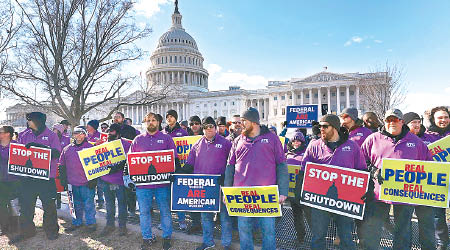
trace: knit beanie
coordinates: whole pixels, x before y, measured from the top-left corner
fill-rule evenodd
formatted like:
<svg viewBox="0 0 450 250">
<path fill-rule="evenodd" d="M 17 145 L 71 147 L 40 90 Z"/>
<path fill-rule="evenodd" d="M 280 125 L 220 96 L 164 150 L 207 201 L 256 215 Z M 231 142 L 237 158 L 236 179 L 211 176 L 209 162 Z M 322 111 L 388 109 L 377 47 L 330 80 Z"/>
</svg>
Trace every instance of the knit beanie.
<svg viewBox="0 0 450 250">
<path fill-rule="evenodd" d="M 177 121 L 178 119 L 178 115 L 176 111 L 172 109 L 170 111 L 169 109 L 166 113 L 166 119 L 168 115 L 169 115 L 173 116 Z"/>
<path fill-rule="evenodd" d="M 338 116 L 332 114 L 328 114 L 322 117 L 321 116 L 320 122 L 326 122 L 334 128 L 339 131 L 340 127 L 340 120 Z"/>
<path fill-rule="evenodd" d="M 98 129 L 99 125 L 99 121 L 97 120 L 91 120 L 86 124 L 92 127 L 96 130 Z"/>
<path fill-rule="evenodd" d="M 414 120 L 421 120 L 420 116 L 417 113 L 413 112 L 409 112 L 403 115 L 403 117 L 404 123 L 407 124 Z"/>
<path fill-rule="evenodd" d="M 351 120 L 356 121 L 358 118 L 358 110 L 355 108 L 346 108 L 341 112 L 341 116 L 342 114 L 346 114 L 348 115 L 353 119 Z"/>
<path fill-rule="evenodd" d="M 259 124 L 260 122 L 259 113 L 256 108 L 250 107 L 245 111 L 244 111 L 242 115 L 241 114 L 241 118 L 245 119 L 252 122 Z"/>
</svg>

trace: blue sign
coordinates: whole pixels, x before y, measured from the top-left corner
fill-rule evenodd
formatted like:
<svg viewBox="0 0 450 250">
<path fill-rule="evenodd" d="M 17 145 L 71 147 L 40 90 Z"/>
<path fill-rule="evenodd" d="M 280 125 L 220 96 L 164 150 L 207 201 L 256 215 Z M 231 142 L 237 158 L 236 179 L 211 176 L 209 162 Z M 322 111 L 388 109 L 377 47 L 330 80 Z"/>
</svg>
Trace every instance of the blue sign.
<svg viewBox="0 0 450 250">
<path fill-rule="evenodd" d="M 287 106 L 286 114 L 287 128 L 311 128 L 312 126 L 312 122 L 318 120 L 318 105 L 300 105 L 298 106 Z"/>
<path fill-rule="evenodd" d="M 172 195 L 171 200 L 171 211 L 208 212 L 220 212 L 220 186 L 219 181 L 220 175 L 200 175 L 196 174 L 190 175 L 186 175 L 174 174 L 174 181 L 172 182 L 171 191 Z"/>
</svg>

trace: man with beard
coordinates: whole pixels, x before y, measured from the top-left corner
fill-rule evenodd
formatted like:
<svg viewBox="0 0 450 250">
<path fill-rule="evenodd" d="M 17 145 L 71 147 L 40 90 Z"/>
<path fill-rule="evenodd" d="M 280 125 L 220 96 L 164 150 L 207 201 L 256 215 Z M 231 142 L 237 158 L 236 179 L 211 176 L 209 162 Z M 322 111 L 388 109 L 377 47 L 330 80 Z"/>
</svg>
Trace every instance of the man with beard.
<svg viewBox="0 0 450 250">
<path fill-rule="evenodd" d="M 230 135 L 225 138 L 233 143 L 234 139 L 238 137 L 242 132 L 242 128 L 240 115 L 234 115 L 232 118 L 231 122 L 230 131 Z"/>
<path fill-rule="evenodd" d="M 340 115 L 341 123 L 342 127 L 345 127 L 349 132 L 349 139 L 356 142 L 360 147 L 364 141 L 372 132 L 372 131 L 365 127 L 363 127 L 363 121 L 358 118 L 358 110 L 355 108 L 347 108 L 342 111 Z"/>
<path fill-rule="evenodd" d="M 157 184 L 153 185 L 142 185 L 135 188 L 140 209 L 140 224 L 143 240 L 141 247 L 141 249 L 150 249 L 152 244 L 156 239 L 152 234 L 152 222 L 150 211 L 152 207 L 152 202 L 155 197 L 160 211 L 161 220 L 161 226 L 163 233 L 163 249 L 168 249 L 171 247 L 172 223 L 169 201 L 170 193 L 169 184 Z M 150 113 L 146 115 L 145 120 L 147 127 L 147 131 L 136 137 L 132 143 L 129 152 L 141 152 L 163 150 L 174 150 L 174 154 L 176 167 L 179 172 L 180 166 L 180 162 L 177 156 L 177 151 L 172 137 L 166 134 L 161 133 L 158 129 L 162 121 L 155 113 Z"/>
<path fill-rule="evenodd" d="M 105 219 L 107 219 L 105 228 L 102 231 L 100 235 L 103 237 L 108 235 L 115 230 L 116 199 L 117 197 L 118 209 L 118 213 L 119 235 L 124 237 L 127 233 L 126 225 L 127 221 L 126 189 L 123 180 L 123 173 L 126 162 L 125 160 L 110 167 L 111 169 L 109 174 L 100 177 L 103 183 L 103 192 L 105 197 L 107 214 Z M 108 134 L 108 141 L 112 141 L 120 139 L 125 152 L 128 153 L 131 144 L 126 140 L 122 139 L 120 133 L 120 126 L 117 124 L 112 124 L 109 129 Z"/>
<path fill-rule="evenodd" d="M 44 214 L 43 228 L 49 240 L 56 240 L 59 236 L 58 232 L 59 226 L 57 221 L 56 202 L 56 189 L 55 180 L 57 169 L 57 164 L 61 149 L 61 145 L 58 136 L 48 129 L 45 124 L 46 120 L 46 115 L 40 112 L 33 112 L 26 114 L 27 122 L 29 130 L 22 134 L 19 139 L 19 143 L 24 145 L 28 148 L 33 147 L 51 148 L 50 179 L 45 180 L 26 177 L 22 177 L 19 192 L 20 208 L 20 234 L 10 240 L 10 244 L 14 244 L 18 242 L 34 236 L 37 232 L 33 221 L 36 201 L 38 195 L 42 203 Z"/>
<path fill-rule="evenodd" d="M 430 121 L 430 126 L 426 132 L 425 131 L 426 135 L 431 136 L 431 143 L 450 135 L 450 125 L 449 111 L 447 107 L 439 106 L 441 107 L 436 107 L 431 110 Z M 446 208 L 435 208 L 435 212 L 436 216 L 435 220 L 436 226 L 436 236 L 438 245 L 438 249 L 445 249 L 449 242 L 448 234 L 448 230 L 446 216 Z"/>
<path fill-rule="evenodd" d="M 225 175 L 225 186 L 257 186 L 278 185 L 280 195 L 279 200 L 281 204 L 286 200 L 288 193 L 288 173 L 284 151 L 278 136 L 270 132 L 268 128 L 260 125 L 260 120 L 258 111 L 255 108 L 251 107 L 242 113 L 242 118 L 244 132 L 234 140 L 229 157 Z M 253 225 L 255 220 L 259 222 L 262 235 L 262 245 L 263 249 L 276 249 L 275 230 L 275 217 L 238 217 L 238 223 L 240 243 L 241 249 L 249 250 L 253 249 Z"/>
<path fill-rule="evenodd" d="M 364 221 L 362 231 L 364 247 L 369 250 L 379 249 L 382 229 L 385 219 L 389 214 L 392 205 L 394 213 L 394 221 L 395 223 L 393 235 L 393 249 L 411 249 L 411 220 L 414 206 L 404 204 L 392 204 L 393 202 L 379 200 L 380 185 L 384 182 L 381 172 L 383 158 L 419 160 L 422 161 L 428 161 L 432 160 L 431 154 L 426 146 L 420 138 L 409 132 L 409 128 L 404 124 L 403 115 L 401 111 L 397 109 L 387 110 L 385 115 L 384 124 L 380 131 L 372 134 L 365 140 L 361 147 L 364 156 L 368 165 L 374 184 L 374 199 L 366 199 L 366 208 Z"/>
<path fill-rule="evenodd" d="M 64 188 L 70 183 L 72 186 L 74 207 L 76 216 L 77 217 L 72 219 L 72 225 L 64 230 L 67 232 L 72 232 L 82 227 L 83 221 L 83 217 L 85 217 L 86 227 L 86 232 L 93 233 L 96 229 L 96 219 L 95 217 L 96 213 L 94 200 L 95 192 L 95 188 L 97 183 L 97 179 L 88 181 L 85 174 L 83 166 L 78 155 L 78 151 L 93 147 L 87 140 L 88 133 L 84 126 L 78 126 L 74 128 L 72 135 L 74 139 L 72 143 L 63 149 L 59 161 L 59 169 L 61 184 Z"/>
<path fill-rule="evenodd" d="M 201 125 L 202 125 L 201 122 L 200 118 L 197 116 L 195 115 L 190 117 L 189 122 L 190 128 L 189 135 L 193 136 L 196 135 L 203 135 L 203 131 Z"/>
<path fill-rule="evenodd" d="M 319 124 L 321 139 L 315 140 L 310 142 L 303 158 L 302 172 L 308 162 L 331 165 L 352 169 L 365 170 L 366 166 L 365 161 L 360 148 L 357 143 L 349 139 L 348 130 L 340 126 L 340 121 L 338 116 L 330 114 L 321 117 Z M 340 240 L 340 249 L 357 249 L 352 238 L 353 219 L 342 215 L 333 214 L 329 212 L 315 208 L 311 208 L 311 217 L 314 221 L 311 225 L 311 230 L 313 235 L 311 243 L 311 249 L 326 249 L 326 238 L 329 222 L 332 216 L 338 228 L 337 230 Z"/>
<path fill-rule="evenodd" d="M 118 124 L 120 127 L 120 132 L 121 138 L 124 138 L 129 140 L 133 140 L 136 136 L 136 132 L 135 128 L 125 123 L 125 118 L 124 114 L 120 112 L 116 112 L 114 116 L 114 124 Z M 127 208 L 130 216 L 135 216 L 136 208 L 136 194 L 130 189 L 126 189 L 126 194 Z"/>
<path fill-rule="evenodd" d="M 177 121 L 178 117 L 178 115 L 176 111 L 174 110 L 168 110 L 166 114 L 166 121 L 167 125 L 162 132 L 169 135 L 173 138 L 173 137 L 177 137 L 188 136 L 188 133 L 184 130 L 181 127 Z"/>
</svg>

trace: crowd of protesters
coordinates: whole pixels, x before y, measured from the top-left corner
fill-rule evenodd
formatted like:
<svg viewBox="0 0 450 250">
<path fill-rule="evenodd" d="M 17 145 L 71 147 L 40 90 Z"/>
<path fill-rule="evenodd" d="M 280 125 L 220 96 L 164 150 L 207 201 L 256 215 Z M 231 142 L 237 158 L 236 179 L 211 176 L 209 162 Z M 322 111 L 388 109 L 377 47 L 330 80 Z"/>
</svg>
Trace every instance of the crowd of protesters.
<svg viewBox="0 0 450 250">
<path fill-rule="evenodd" d="M 381 171 L 382 159 L 387 158 L 432 161 L 431 154 L 427 148 L 428 144 L 450 135 L 450 122 L 448 107 L 434 107 L 426 119 L 413 112 L 403 114 L 398 108 L 387 111 L 381 121 L 374 112 L 368 112 L 360 116 L 356 108 L 346 108 L 339 115 L 327 114 L 314 124 L 311 135 L 301 128 L 289 134 L 285 128 L 279 135 L 286 136 L 286 147 L 283 147 L 275 127 L 261 125 L 258 110 L 250 108 L 230 119 L 192 116 L 188 121 L 179 121 L 176 110 L 168 110 L 164 117 L 159 114 L 150 113 L 145 116 L 145 131 L 139 131 L 132 126 L 132 121 L 119 112 L 115 113 L 112 124 L 91 120 L 84 126 L 71 126 L 67 119 L 50 127 L 46 123 L 46 115 L 39 112 L 27 113 L 27 129 L 18 133 L 10 126 L 0 126 L 0 217 L 1 235 L 8 235 L 10 245 L 33 237 L 37 232 L 33 221 L 37 197 L 42 201 L 44 233 L 49 240 L 57 240 L 59 228 L 56 211 L 61 207 L 61 197 L 57 194 L 56 183 L 64 187 L 71 184 L 76 217 L 65 231 L 70 232 L 82 229 L 93 234 L 97 230 L 96 209 L 106 208 L 106 225 L 98 234 L 105 237 L 116 230 L 115 216 L 118 209 L 118 230 L 120 236 L 127 236 L 127 218 L 135 215 L 138 203 L 140 227 L 142 235 L 142 249 L 150 249 L 156 238 L 152 230 L 152 217 L 154 208 L 159 210 L 164 250 L 171 248 L 172 224 L 169 184 L 141 185 L 136 187 L 127 174 L 127 166 L 125 160 L 110 166 L 110 173 L 94 180 L 87 180 L 78 155 L 79 151 L 101 143 L 100 132 L 108 134 L 108 141 L 121 140 L 125 152 L 140 152 L 173 149 L 175 156 L 175 173 L 221 175 L 220 186 L 257 186 L 278 185 L 280 203 L 290 202 L 293 212 L 297 240 L 303 243 L 308 225 L 312 234 L 311 249 L 326 249 L 326 238 L 331 219 L 337 226 L 338 243 L 341 249 L 379 249 L 383 226 L 393 234 L 393 249 L 410 249 L 412 245 L 411 220 L 414 212 L 418 218 L 419 240 L 422 249 L 446 249 L 449 241 L 445 209 L 426 206 L 394 203 L 379 199 L 380 186 L 383 182 Z M 370 172 L 369 190 L 362 198 L 367 205 L 363 221 L 299 204 L 305 168 L 307 162 L 331 165 Z M 222 201 L 220 213 L 194 213 L 176 212 L 179 229 L 189 233 L 203 233 L 203 242 L 196 250 L 210 249 L 216 246 L 213 235 L 216 218 L 221 227 L 221 242 L 224 249 L 231 249 L 233 229 L 238 231 L 240 248 L 244 250 L 253 250 L 254 231 L 261 230 L 262 249 L 276 249 L 275 228 L 275 217 L 230 217 Z M 9 143 L 18 143 L 30 147 L 47 148 L 51 150 L 50 180 L 44 180 L 8 174 Z M 173 137 L 181 137 L 191 135 L 202 136 L 192 147 L 185 164 L 181 167 Z M 288 163 L 302 166 L 296 184 L 294 197 L 288 198 Z M 390 210 L 393 209 L 394 226 L 389 228 Z M 354 241 L 351 234 L 356 229 L 358 240 Z M 152 206 L 155 199 L 158 206 Z M 186 220 L 188 215 L 192 223 Z"/>
</svg>

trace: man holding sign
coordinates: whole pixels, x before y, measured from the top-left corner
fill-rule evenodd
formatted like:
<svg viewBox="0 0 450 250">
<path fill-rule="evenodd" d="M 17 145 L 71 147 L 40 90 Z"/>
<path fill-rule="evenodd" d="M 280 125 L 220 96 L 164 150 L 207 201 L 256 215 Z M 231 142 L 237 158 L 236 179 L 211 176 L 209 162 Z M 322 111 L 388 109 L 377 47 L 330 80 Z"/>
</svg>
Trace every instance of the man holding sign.
<svg viewBox="0 0 450 250">
<path fill-rule="evenodd" d="M 45 180 L 27 177 L 21 178 L 21 186 L 19 196 L 21 207 L 20 221 L 21 225 L 21 232 L 18 236 L 11 239 L 9 244 L 14 244 L 27 238 L 34 236 L 36 233 L 35 225 L 33 221 L 36 201 L 38 195 L 42 203 L 44 214 L 44 218 L 43 227 L 48 239 L 53 240 L 57 239 L 59 235 L 58 233 L 59 227 L 57 221 L 56 202 L 56 189 L 55 180 L 57 169 L 57 163 L 61 150 L 61 145 L 59 139 L 56 134 L 49 130 L 46 126 L 46 115 L 40 112 L 30 112 L 26 116 L 29 129 L 20 135 L 18 142 L 26 146 L 27 148 L 34 147 L 46 148 L 51 150 L 50 176 L 50 180 Z"/>
<path fill-rule="evenodd" d="M 80 228 L 83 223 L 83 215 L 84 215 L 88 232 L 94 232 L 96 229 L 96 221 L 95 217 L 96 213 L 94 200 L 95 192 L 95 188 L 97 183 L 96 179 L 88 181 L 82 164 L 77 152 L 87 148 L 91 148 L 93 146 L 88 141 L 88 133 L 83 126 L 78 126 L 74 128 L 72 135 L 74 139 L 73 143 L 63 149 L 60 158 L 59 165 L 60 178 L 62 186 L 72 185 L 73 200 L 76 218 L 72 218 L 72 225 L 64 230 L 67 232 L 71 232 Z"/>
<path fill-rule="evenodd" d="M 142 233 L 143 241 L 140 249 L 150 249 L 151 244 L 157 239 L 152 236 L 152 228 L 150 209 L 151 211 L 153 198 L 155 198 L 158 204 L 160 211 L 163 242 L 163 249 L 168 249 L 171 247 L 172 223 L 169 202 L 170 191 L 169 188 L 169 184 L 155 184 L 153 185 L 141 185 L 136 188 L 136 193 L 140 211 L 140 225 Z M 179 169 L 179 163 L 174 142 L 170 135 L 164 134 L 159 131 L 159 128 L 162 121 L 155 113 L 150 113 L 146 115 L 145 120 L 147 127 L 147 131 L 135 138 L 130 147 L 129 153 L 166 150 L 173 150 L 176 165 Z"/>
<path fill-rule="evenodd" d="M 368 201 L 365 220 L 363 224 L 363 236 L 366 249 L 378 249 L 380 245 L 381 233 L 384 220 L 389 214 L 392 202 L 389 201 L 379 200 L 379 196 L 381 187 L 385 173 L 382 173 L 382 163 L 384 158 L 401 159 L 418 160 L 427 161 L 431 160 L 431 155 L 426 146 L 418 137 L 409 132 L 409 128 L 404 123 L 403 113 L 397 109 L 387 110 L 384 119 L 384 126 L 381 131 L 371 134 L 364 142 L 361 147 L 363 153 L 375 184 L 375 201 Z M 402 204 L 393 204 L 395 225 L 394 232 L 393 249 L 410 249 L 411 245 L 411 220 L 414 207 L 410 205 Z M 429 246 L 434 246 L 434 233 L 434 229 L 430 229 L 428 235 L 421 237 L 433 241 Z M 420 242 L 423 246 L 425 242 Z"/>
<path fill-rule="evenodd" d="M 338 116 L 330 114 L 321 117 L 319 124 L 321 139 L 315 140 L 310 143 L 305 153 L 303 161 L 303 169 L 308 163 L 315 163 L 332 165 L 351 169 L 366 170 L 366 165 L 360 148 L 357 143 L 349 139 L 348 130 L 340 127 L 340 121 Z M 351 235 L 353 224 L 353 219 L 344 215 L 332 214 L 324 210 L 316 208 L 311 208 L 311 218 L 315 219 L 311 224 L 312 236 L 311 249 L 326 249 L 326 238 L 329 222 L 332 216 L 337 224 L 337 229 L 340 240 L 340 249 L 357 249 Z M 326 196 L 329 196 L 336 200 L 340 198 L 338 186 L 344 189 L 348 186 L 352 186 L 353 182 L 348 181 L 341 183 L 333 183 L 329 188 Z M 313 168 L 307 168 L 304 177 L 308 176 L 314 178 L 324 179 L 326 175 L 324 171 L 321 172 Z M 306 205 L 315 203 L 312 199 L 317 197 L 306 196 L 302 191 L 302 204 Z M 315 205 L 321 206 L 319 203 Z"/>
<path fill-rule="evenodd" d="M 279 202 L 283 203 L 286 199 L 288 195 L 288 173 L 284 151 L 278 136 L 270 132 L 268 128 L 260 125 L 259 112 L 254 108 L 251 107 L 242 113 L 242 120 L 244 129 L 243 134 L 235 139 L 230 153 L 225 175 L 225 186 L 246 187 L 261 186 L 278 185 L 279 193 Z M 275 217 L 238 217 L 238 224 L 241 249 L 251 250 L 254 249 L 252 232 L 254 220 L 257 220 L 260 226 L 263 238 L 262 245 L 263 249 L 276 249 L 275 230 Z"/>
<path fill-rule="evenodd" d="M 206 117 L 203 121 L 204 136 L 194 144 L 189 154 L 188 160 L 182 169 L 183 169 L 185 173 L 204 174 L 217 175 L 224 175 L 228 156 L 232 144 L 222 136 L 217 133 L 215 120 L 211 117 Z M 203 234 L 203 244 L 195 250 L 202 250 L 216 247 L 215 246 L 213 235 L 214 223 L 213 219 L 214 215 L 213 213 L 203 212 L 201 215 Z M 232 236 L 232 227 L 230 218 L 223 203 L 221 201 L 220 208 L 220 216 L 222 239 L 222 244 L 225 249 L 229 249 L 231 244 Z"/>
</svg>

